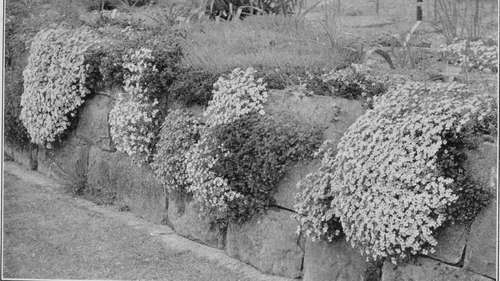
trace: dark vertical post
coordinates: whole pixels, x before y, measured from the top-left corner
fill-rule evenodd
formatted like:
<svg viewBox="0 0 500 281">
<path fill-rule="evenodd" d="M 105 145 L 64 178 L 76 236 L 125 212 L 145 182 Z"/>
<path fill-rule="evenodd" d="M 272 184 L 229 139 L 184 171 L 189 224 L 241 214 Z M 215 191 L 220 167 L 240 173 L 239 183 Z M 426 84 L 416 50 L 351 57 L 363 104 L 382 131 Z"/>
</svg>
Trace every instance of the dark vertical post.
<svg viewBox="0 0 500 281">
<path fill-rule="evenodd" d="M 424 0 L 417 0 L 417 9 L 416 11 L 417 21 L 422 21 L 423 17 L 422 5 L 423 1 Z"/>
</svg>

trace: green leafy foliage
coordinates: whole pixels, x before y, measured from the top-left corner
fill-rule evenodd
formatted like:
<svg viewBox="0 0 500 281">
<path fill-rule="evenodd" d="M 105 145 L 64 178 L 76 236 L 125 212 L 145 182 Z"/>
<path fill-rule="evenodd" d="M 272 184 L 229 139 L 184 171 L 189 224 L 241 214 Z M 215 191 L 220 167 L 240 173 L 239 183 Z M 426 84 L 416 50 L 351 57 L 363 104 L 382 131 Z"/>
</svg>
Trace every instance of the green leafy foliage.
<svg viewBox="0 0 500 281">
<path fill-rule="evenodd" d="M 496 104 L 492 97 L 473 95 L 464 85 L 408 82 L 375 100 L 374 108 L 358 119 L 343 136 L 336 149 L 326 142 L 319 151 L 323 158 L 320 170 L 307 176 L 301 183 L 304 191 L 299 194 L 296 207 L 301 228 L 307 234 L 314 238 L 331 240 L 338 237 L 343 232 L 347 240 L 369 258 L 376 260 L 388 258 L 394 262 L 412 255 L 431 253 L 436 245 L 434 231 L 446 223 L 452 221 L 469 221 L 487 202 L 487 193 L 482 187 L 472 183 L 461 166 L 464 160 L 463 149 L 473 147 L 474 136 L 487 132 L 489 128 L 496 126 Z"/>
<path fill-rule="evenodd" d="M 188 173 L 193 182 L 189 189 L 195 198 L 206 212 L 218 221 L 227 222 L 228 220 L 240 223 L 265 210 L 273 203 L 273 194 L 279 181 L 283 176 L 289 164 L 295 161 L 306 158 L 317 148 L 321 138 L 319 130 L 302 126 L 291 120 L 286 121 L 275 119 L 269 116 L 253 113 L 242 117 L 232 122 L 218 125 L 207 130 L 203 136 L 203 140 L 196 146 L 191 155 L 188 165 Z M 213 188 L 218 186 L 222 188 Z"/>
<path fill-rule="evenodd" d="M 151 164 L 155 174 L 169 192 L 176 191 L 185 192 L 190 183 L 186 171 L 186 158 L 188 150 L 199 140 L 200 121 L 188 111 L 184 109 L 178 109 L 169 113 L 163 122 L 160 134 L 160 139 L 157 145 L 157 151 Z"/>
</svg>

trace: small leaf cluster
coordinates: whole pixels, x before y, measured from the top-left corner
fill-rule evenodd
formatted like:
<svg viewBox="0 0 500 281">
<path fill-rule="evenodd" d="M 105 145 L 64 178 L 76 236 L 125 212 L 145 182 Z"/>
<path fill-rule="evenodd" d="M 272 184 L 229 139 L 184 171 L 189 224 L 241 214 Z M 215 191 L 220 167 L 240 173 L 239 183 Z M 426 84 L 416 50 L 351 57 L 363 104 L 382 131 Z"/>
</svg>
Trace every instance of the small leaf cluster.
<svg viewBox="0 0 500 281">
<path fill-rule="evenodd" d="M 343 97 L 349 99 L 360 99 L 365 101 L 366 105 L 371 106 L 373 102 L 373 98 L 386 92 L 388 87 L 387 84 L 387 79 L 373 74 L 370 68 L 364 65 L 356 64 L 351 64 L 351 66 L 338 70 L 333 70 L 323 75 L 322 78 L 323 82 L 329 86 L 333 95 Z"/>
<path fill-rule="evenodd" d="M 466 177 L 459 177 L 463 172 L 459 166 L 463 161 L 463 154 L 456 152 L 465 147 L 465 143 L 458 145 L 457 140 L 465 140 L 496 123 L 496 103 L 491 97 L 472 94 L 464 85 L 452 84 L 408 82 L 399 87 L 391 89 L 388 93 L 375 99 L 374 108 L 361 117 L 347 130 L 336 148 L 327 142 L 320 151 L 322 162 L 319 171 L 309 174 L 300 184 L 303 190 L 298 196 L 297 210 L 301 230 L 313 238 L 332 240 L 344 234 L 346 240 L 372 260 L 391 259 L 393 263 L 412 255 L 432 253 L 437 243 L 433 232 L 449 221 L 467 221 L 487 203 L 485 191 L 479 186 L 469 183 Z M 470 200 L 479 200 L 472 203 L 463 204 Z M 472 206 L 473 210 L 463 209 Z"/>
<path fill-rule="evenodd" d="M 156 176 L 165 187 L 167 191 L 179 191 L 184 192 L 190 184 L 186 171 L 186 162 L 187 154 L 191 147 L 199 140 L 200 136 L 201 122 L 191 113 L 185 109 L 176 109 L 169 113 L 162 124 L 159 141 L 156 145 L 157 149 L 151 164 Z"/>
<path fill-rule="evenodd" d="M 172 84 L 169 88 L 169 99 L 177 102 L 186 106 L 198 105 L 207 106 L 209 101 L 212 99 L 214 85 L 222 74 L 219 73 L 211 72 L 200 69 L 186 68 L 188 69 L 179 69 L 175 78 Z"/>
<path fill-rule="evenodd" d="M 70 126 L 71 118 L 75 116 L 76 111 L 83 103 L 86 96 L 90 94 L 91 77 L 94 70 L 92 65 L 88 63 L 88 55 L 92 47 L 98 43 L 94 32 L 84 28 L 73 29 L 57 28 L 41 30 L 33 39 L 27 65 L 23 73 L 24 79 L 24 91 L 21 97 L 21 107 L 20 118 L 26 128 L 32 142 L 41 145 L 47 145 L 53 142 Z"/>
<path fill-rule="evenodd" d="M 440 51 L 445 57 L 449 64 L 465 67 L 468 71 L 473 70 L 494 72 L 498 72 L 498 44 L 490 45 L 485 44 L 482 40 L 472 41 L 462 40 L 456 39 L 454 42 L 448 45 L 444 45 L 440 47 Z"/>
</svg>

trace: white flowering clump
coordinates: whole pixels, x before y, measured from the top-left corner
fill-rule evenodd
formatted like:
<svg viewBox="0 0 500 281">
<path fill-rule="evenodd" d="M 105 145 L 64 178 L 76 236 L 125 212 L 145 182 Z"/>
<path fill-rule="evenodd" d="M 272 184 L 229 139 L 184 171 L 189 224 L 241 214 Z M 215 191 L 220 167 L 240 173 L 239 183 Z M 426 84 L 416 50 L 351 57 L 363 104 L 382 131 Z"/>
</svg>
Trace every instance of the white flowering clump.
<svg viewBox="0 0 500 281">
<path fill-rule="evenodd" d="M 91 47 L 95 45 L 97 41 L 93 33 L 83 28 L 73 30 L 62 28 L 42 30 L 33 38 L 27 65 L 23 73 L 24 79 L 24 91 L 21 97 L 21 108 L 20 119 L 26 128 L 33 143 L 44 145 L 48 145 L 56 140 L 70 125 L 70 117 L 74 116 L 78 108 L 84 103 L 84 99 L 90 92 L 87 83 L 90 67 L 86 61 L 86 55 Z"/>
<path fill-rule="evenodd" d="M 160 133 L 160 139 L 156 146 L 158 151 L 155 154 L 154 159 L 151 165 L 156 176 L 165 187 L 167 191 L 184 191 L 191 184 L 186 172 L 186 161 L 187 153 L 190 149 L 199 139 L 199 131 L 202 125 L 198 119 L 186 110 L 177 109 L 169 113 L 163 122 Z"/>
<path fill-rule="evenodd" d="M 223 150 L 210 135 L 206 132 L 202 134 L 202 138 L 188 153 L 186 160 L 186 167 L 187 177 L 191 181 L 187 189 L 193 196 L 194 200 L 198 202 L 202 213 L 209 215 L 216 219 L 226 220 L 229 206 L 234 200 L 243 199 L 243 195 L 231 189 L 226 179 L 217 175 L 212 169 L 221 155 L 218 154 Z M 219 151 L 213 148 L 219 148 Z"/>
<path fill-rule="evenodd" d="M 450 218 L 446 211 L 458 198 L 459 189 L 450 188 L 455 179 L 443 176 L 439 165 L 440 157 L 446 158 L 448 137 L 453 134 L 461 134 L 480 126 L 495 115 L 495 102 L 491 97 L 471 95 L 463 85 L 409 82 L 375 99 L 374 108 L 358 119 L 346 132 L 335 149 L 326 145 L 320 170 L 307 176 L 300 184 L 306 188 L 296 197 L 300 200 L 296 206 L 302 230 L 311 237 L 332 240 L 343 232 L 347 241 L 369 258 L 375 260 L 389 258 L 394 262 L 412 255 L 432 253 L 437 243 L 433 232 Z"/>
<path fill-rule="evenodd" d="M 155 137 L 155 130 L 158 126 L 157 116 L 159 116 L 158 101 L 149 96 L 148 88 L 144 82 L 145 76 L 157 74 L 157 70 L 153 62 L 154 58 L 151 54 L 151 50 L 145 48 L 141 48 L 137 50 L 124 55 L 123 68 L 129 71 L 124 76 L 124 93 L 120 93 L 109 115 L 110 133 L 117 150 L 126 153 L 130 156 L 138 156 L 142 155 L 148 157 L 152 151 L 153 141 Z"/>
<path fill-rule="evenodd" d="M 156 117 L 160 111 L 155 107 L 157 103 L 151 103 L 138 99 L 130 98 L 127 93 L 120 93 L 120 94 L 109 114 L 110 133 L 117 150 L 126 153 L 130 156 L 134 156 L 142 154 L 148 156 L 151 152 L 151 148 L 152 142 L 155 136 L 154 130 L 157 126 L 156 121 Z"/>
<path fill-rule="evenodd" d="M 497 72 L 498 70 L 498 45 L 496 44 L 489 46 L 485 44 L 482 40 L 474 41 L 469 41 L 469 47 L 467 47 L 467 40 L 460 40 L 456 39 L 452 44 L 440 46 L 440 52 L 446 56 L 448 63 L 464 67 L 468 70 L 473 70 Z"/>
<path fill-rule="evenodd" d="M 245 70 L 238 68 L 234 69 L 227 77 L 220 77 L 214 85 L 213 96 L 204 114 L 207 118 L 207 125 L 212 126 L 229 123 L 244 115 L 254 112 L 264 114 L 263 105 L 267 100 L 267 95 L 266 86 L 262 78 L 256 80 L 254 75 L 257 71 L 250 67 Z"/>
</svg>

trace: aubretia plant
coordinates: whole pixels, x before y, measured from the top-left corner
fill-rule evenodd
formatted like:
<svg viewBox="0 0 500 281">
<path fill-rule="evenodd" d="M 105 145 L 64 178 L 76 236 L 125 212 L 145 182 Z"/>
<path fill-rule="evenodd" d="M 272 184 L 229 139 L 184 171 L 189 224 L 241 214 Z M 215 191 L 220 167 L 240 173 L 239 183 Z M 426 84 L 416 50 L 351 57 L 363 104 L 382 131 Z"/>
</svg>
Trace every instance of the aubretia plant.
<svg viewBox="0 0 500 281">
<path fill-rule="evenodd" d="M 70 126 L 71 118 L 75 115 L 76 111 L 84 102 L 84 98 L 91 93 L 89 80 L 94 68 L 87 61 L 91 48 L 97 44 L 96 34 L 85 28 L 73 30 L 62 28 L 41 30 L 33 39 L 27 65 L 23 73 L 24 79 L 24 91 L 21 97 L 21 108 L 20 118 L 28 133 L 32 142 L 41 145 L 48 145 L 53 142 Z"/>
<path fill-rule="evenodd" d="M 143 155 L 148 157 L 152 151 L 152 143 L 155 136 L 155 130 L 157 126 L 157 116 L 159 111 L 156 107 L 157 103 L 152 103 L 136 98 L 130 98 L 128 93 L 120 93 L 112 109 L 109 114 L 110 134 L 115 144 L 116 150 L 127 153 L 130 156 L 138 156 Z"/>
<path fill-rule="evenodd" d="M 267 95 L 266 86 L 262 78 L 256 79 L 254 76 L 257 71 L 250 67 L 245 70 L 237 68 L 232 71 L 227 77 L 221 76 L 214 85 L 213 98 L 209 103 L 205 113 L 208 126 L 214 126 L 229 123 L 237 119 L 241 116 L 254 112 L 264 114 L 263 105 L 267 99 Z"/>
<path fill-rule="evenodd" d="M 184 192 L 189 185 L 190 181 L 187 176 L 186 169 L 186 161 L 187 153 L 192 146 L 199 140 L 199 131 L 202 125 L 199 120 L 188 111 L 184 109 L 178 109 L 169 113 L 163 122 L 160 134 L 160 139 L 156 146 L 158 151 L 154 154 L 154 159 L 151 165 L 155 174 L 160 181 L 166 187 L 167 191 L 180 191 Z"/>
<path fill-rule="evenodd" d="M 204 134 L 201 142 L 194 147 L 188 161 L 188 174 L 193 183 L 189 188 L 206 213 L 220 221 L 244 222 L 256 214 L 263 212 L 273 204 L 273 199 L 272 195 L 279 181 L 283 176 L 289 164 L 295 161 L 308 157 L 318 145 L 321 135 L 319 130 L 300 125 L 292 120 L 279 120 L 269 116 L 263 116 L 257 113 L 252 113 L 230 123 L 208 128 Z"/>
<path fill-rule="evenodd" d="M 453 177 L 457 174 L 442 168 L 456 166 L 442 163 L 446 161 L 456 161 L 457 139 L 465 139 L 472 134 L 482 133 L 496 121 L 496 104 L 491 97 L 472 95 L 464 85 L 408 82 L 375 100 L 374 108 L 358 119 L 346 132 L 338 145 L 336 155 L 333 147 L 326 144 L 321 152 L 322 163 L 319 171 L 308 176 L 300 183 L 305 189 L 298 196 L 299 202 L 296 206 L 302 230 L 314 238 L 334 239 L 343 232 L 347 241 L 368 257 L 375 260 L 389 258 L 394 262 L 412 255 L 431 253 L 437 243 L 433 232 L 448 221 L 456 219 L 450 216 L 469 211 L 458 208 L 464 193 L 485 194 L 478 185 L 463 185 L 463 178 Z M 474 213 L 487 202 L 480 202 Z M 467 197 L 484 200 L 485 196 Z M 470 219 L 470 215 L 463 215 L 464 219 Z"/>
<path fill-rule="evenodd" d="M 440 52 L 445 55 L 448 63 L 465 67 L 468 71 L 473 70 L 485 71 L 498 72 L 498 46 L 497 44 L 489 46 L 485 44 L 482 40 L 472 41 L 469 42 L 469 46 L 467 46 L 467 40 L 462 40 L 456 39 L 452 44 L 440 46 Z"/>
<path fill-rule="evenodd" d="M 119 95 L 109 116 L 110 132 L 112 138 L 118 151 L 124 152 L 131 156 L 138 156 L 138 161 L 143 155 L 142 160 L 147 160 L 151 155 L 158 126 L 159 109 L 158 108 L 158 101 L 150 96 L 151 89 L 144 82 L 149 78 L 155 76 L 158 72 L 153 62 L 154 58 L 151 54 L 151 50 L 144 48 L 140 48 L 125 55 L 123 61 L 123 67 L 129 71 L 124 76 L 124 88 L 125 92 Z"/>
</svg>

